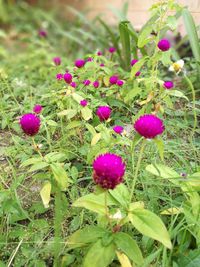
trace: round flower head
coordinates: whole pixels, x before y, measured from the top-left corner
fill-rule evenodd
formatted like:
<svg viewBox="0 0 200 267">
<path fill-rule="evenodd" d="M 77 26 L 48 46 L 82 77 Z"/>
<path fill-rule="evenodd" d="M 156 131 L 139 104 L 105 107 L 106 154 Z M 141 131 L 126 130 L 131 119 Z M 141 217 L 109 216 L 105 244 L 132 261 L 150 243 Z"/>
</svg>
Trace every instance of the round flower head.
<svg viewBox="0 0 200 267">
<path fill-rule="evenodd" d="M 109 80 L 110 84 L 112 84 L 112 85 L 117 83 L 118 79 L 118 76 L 116 75 L 112 75 L 114 76 L 111 76 Z"/>
<path fill-rule="evenodd" d="M 82 59 L 77 59 L 75 62 L 75 66 L 78 68 L 82 68 L 85 64 L 85 61 Z"/>
<path fill-rule="evenodd" d="M 33 109 L 33 112 L 37 114 L 40 114 L 43 108 L 41 105 L 36 104 Z"/>
<path fill-rule="evenodd" d="M 61 63 L 61 58 L 60 57 L 57 57 L 53 58 L 53 61 L 56 66 L 60 65 Z"/>
<path fill-rule="evenodd" d="M 117 83 L 118 86 L 123 86 L 124 82 L 123 80 L 118 80 Z"/>
<path fill-rule="evenodd" d="M 20 125 L 25 134 L 30 135 L 28 136 L 33 136 L 37 134 L 39 130 L 40 126 L 40 118 L 34 114 L 30 113 L 23 115 L 20 120 Z"/>
<path fill-rule="evenodd" d="M 59 73 L 56 75 L 56 79 L 58 80 L 62 80 L 63 78 L 63 74 Z"/>
<path fill-rule="evenodd" d="M 80 105 L 84 107 L 88 105 L 88 101 L 84 99 L 85 100 L 81 100 L 80 102 Z"/>
<path fill-rule="evenodd" d="M 102 52 L 100 51 L 98 51 L 97 54 L 98 56 L 102 56 Z"/>
<path fill-rule="evenodd" d="M 126 167 L 121 157 L 115 154 L 107 153 L 100 155 L 93 161 L 93 178 L 96 184 L 105 189 L 113 189 L 119 184 L 123 182 L 123 178 L 125 171 Z"/>
<path fill-rule="evenodd" d="M 89 80 L 85 80 L 84 79 L 83 84 L 86 86 L 90 85 L 91 81 Z"/>
<path fill-rule="evenodd" d="M 117 125 L 113 127 L 114 132 L 118 134 L 122 134 L 122 133 L 124 129 L 122 126 Z"/>
<path fill-rule="evenodd" d="M 99 87 L 99 82 L 98 81 L 94 81 L 93 84 L 94 87 L 97 88 Z"/>
<path fill-rule="evenodd" d="M 101 106 L 97 109 L 96 113 L 100 120 L 100 121 L 104 121 L 108 119 L 110 117 L 111 113 L 111 108 L 108 106 Z"/>
<path fill-rule="evenodd" d="M 141 72 L 139 70 L 137 73 L 136 71 L 135 77 L 136 77 L 140 76 Z"/>
<path fill-rule="evenodd" d="M 166 39 L 163 39 L 159 41 L 157 45 L 160 50 L 163 51 L 168 51 L 169 50 L 171 45 L 170 46 L 170 42 Z"/>
<path fill-rule="evenodd" d="M 77 85 L 76 82 L 71 82 L 70 85 L 71 87 L 76 88 Z"/>
<path fill-rule="evenodd" d="M 162 120 L 154 115 L 150 114 L 147 114 L 140 116 L 138 120 L 135 122 L 134 127 L 137 132 L 142 136 L 149 139 L 153 139 L 154 138 L 158 135 L 162 134 L 165 128 Z"/>
<path fill-rule="evenodd" d="M 133 59 L 132 61 L 131 59 L 131 66 L 133 66 L 139 61 L 137 59 Z"/>
<path fill-rule="evenodd" d="M 94 58 L 90 57 L 88 59 L 87 57 L 87 62 L 90 62 L 94 60 L 92 59 Z"/>
<path fill-rule="evenodd" d="M 101 62 L 100 67 L 104 67 L 105 65 L 106 64 L 102 63 Z"/>
<path fill-rule="evenodd" d="M 164 88 L 168 89 L 172 89 L 174 87 L 174 83 L 171 81 L 165 81 L 163 84 Z"/>
<path fill-rule="evenodd" d="M 114 47 L 110 47 L 109 50 L 110 53 L 112 53 L 116 52 L 116 48 Z"/>
<path fill-rule="evenodd" d="M 63 77 L 66 83 L 70 84 L 72 82 L 72 78 L 73 78 L 71 74 L 68 72 L 66 73 L 65 73 Z"/>
<path fill-rule="evenodd" d="M 44 38 L 47 37 L 47 31 L 43 30 L 39 30 L 38 34 L 39 36 Z"/>
</svg>

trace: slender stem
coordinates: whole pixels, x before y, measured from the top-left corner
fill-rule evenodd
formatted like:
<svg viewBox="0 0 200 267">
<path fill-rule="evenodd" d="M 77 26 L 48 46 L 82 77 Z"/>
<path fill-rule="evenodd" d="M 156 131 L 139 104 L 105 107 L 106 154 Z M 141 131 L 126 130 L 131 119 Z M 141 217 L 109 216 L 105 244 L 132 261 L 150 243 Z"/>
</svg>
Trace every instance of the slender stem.
<svg viewBox="0 0 200 267">
<path fill-rule="evenodd" d="M 35 141 L 33 136 L 32 139 L 33 145 L 35 149 L 38 153 L 42 159 L 44 158 L 39 149 L 37 146 L 36 142 Z"/>
<path fill-rule="evenodd" d="M 134 176 L 131 189 L 130 198 L 130 203 L 132 200 L 133 194 L 135 187 L 138 175 L 141 162 L 145 146 L 146 142 L 146 139 L 143 139 L 143 140 L 140 150 L 137 163 Z M 132 157 L 132 161 L 134 159 L 133 155 Z M 135 151 L 132 151 L 132 155 L 134 152 Z M 133 164 L 134 167 L 134 160 L 132 164 Z"/>
</svg>

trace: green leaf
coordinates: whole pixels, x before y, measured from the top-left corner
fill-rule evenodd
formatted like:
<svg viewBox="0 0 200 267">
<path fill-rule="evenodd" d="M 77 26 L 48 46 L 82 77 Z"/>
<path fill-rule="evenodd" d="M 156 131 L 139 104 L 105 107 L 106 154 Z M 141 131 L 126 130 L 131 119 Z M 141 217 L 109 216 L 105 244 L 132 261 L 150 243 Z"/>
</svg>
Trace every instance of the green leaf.
<svg viewBox="0 0 200 267">
<path fill-rule="evenodd" d="M 50 126 L 55 127 L 58 125 L 57 122 L 56 122 L 52 120 L 47 120 L 47 124 Z"/>
<path fill-rule="evenodd" d="M 68 178 L 67 174 L 65 170 L 60 163 L 52 163 L 50 166 L 53 173 L 55 179 L 60 187 L 61 190 L 65 191 L 68 185 Z"/>
<path fill-rule="evenodd" d="M 120 22 L 119 27 L 120 38 L 122 45 L 122 55 L 125 65 L 126 70 L 130 69 L 131 54 L 130 45 L 130 37 L 127 22 L 126 22 L 122 21 L 124 22 Z"/>
<path fill-rule="evenodd" d="M 118 251 L 116 251 L 117 256 L 119 261 L 121 265 L 121 267 L 132 267 L 131 263 L 127 256 L 125 254 Z"/>
<path fill-rule="evenodd" d="M 80 103 L 81 100 L 83 100 L 83 97 L 80 95 L 76 93 L 74 93 L 73 92 L 72 97 L 76 102 Z"/>
<path fill-rule="evenodd" d="M 69 110 L 64 110 L 58 113 L 57 115 L 62 117 L 63 116 L 67 116 L 68 119 L 70 119 L 74 117 L 77 113 L 77 110 L 73 109 L 67 109 Z"/>
<path fill-rule="evenodd" d="M 136 242 L 132 237 L 125 233 L 120 232 L 115 234 L 114 235 L 114 241 L 117 247 L 117 249 L 119 249 L 127 255 L 132 261 L 141 266 L 143 262 L 143 257 L 141 251 Z"/>
<path fill-rule="evenodd" d="M 93 137 L 91 141 L 91 146 L 92 146 L 96 145 L 99 140 L 101 139 L 102 135 L 101 133 L 96 133 Z"/>
<path fill-rule="evenodd" d="M 154 138 L 153 140 L 157 147 L 160 157 L 163 162 L 164 159 L 164 144 L 162 139 Z"/>
<path fill-rule="evenodd" d="M 159 241 L 168 248 L 172 249 L 172 245 L 170 239 L 169 234 L 164 224 L 160 218 L 155 214 L 148 210 L 144 209 L 134 209 L 128 216 L 130 220 L 130 221 L 137 230 L 143 234 L 156 240 Z"/>
<path fill-rule="evenodd" d="M 149 44 L 150 39 L 151 39 L 150 35 L 152 31 L 152 26 L 150 25 L 148 25 L 144 28 L 143 28 L 138 37 L 138 47 L 140 48 L 144 47 L 148 42 Z"/>
<path fill-rule="evenodd" d="M 51 184 L 50 182 L 46 182 L 43 186 L 41 190 L 40 191 L 40 195 L 42 199 L 42 201 L 44 205 L 45 208 L 48 208 L 49 206 L 50 197 L 51 189 Z"/>
<path fill-rule="evenodd" d="M 50 165 L 46 162 L 44 162 L 40 161 L 40 162 L 34 164 L 29 170 L 29 172 L 37 171 L 45 168 Z"/>
<path fill-rule="evenodd" d="M 20 166 L 21 167 L 25 167 L 29 165 L 36 164 L 34 163 L 42 162 L 42 159 L 39 157 L 35 158 L 30 158 L 24 161 Z"/>
<path fill-rule="evenodd" d="M 56 152 L 52 152 L 45 155 L 47 156 L 44 157 L 46 161 L 50 162 L 61 161 L 65 159 L 66 157 L 67 156 L 63 153 Z"/>
<path fill-rule="evenodd" d="M 131 74 L 130 77 L 132 80 L 135 76 L 135 75 L 141 68 L 144 64 L 148 58 L 148 56 L 146 56 L 141 59 L 136 63 L 134 65 L 131 70 Z"/>
<path fill-rule="evenodd" d="M 179 182 L 177 178 L 180 178 L 180 175 L 175 171 L 167 166 L 159 164 L 149 164 L 151 165 L 147 165 L 146 170 L 156 176 L 161 177 L 165 179 L 169 179 L 170 181 L 176 185 L 179 185 Z"/>
<path fill-rule="evenodd" d="M 167 93 L 169 95 L 177 97 L 184 98 L 188 101 L 190 100 L 184 95 L 184 93 L 178 90 L 168 90 Z"/>
<path fill-rule="evenodd" d="M 124 99 L 125 103 L 129 103 L 128 102 L 133 100 L 135 96 L 141 93 L 141 88 L 137 87 L 135 87 L 129 91 L 126 95 Z"/>
<path fill-rule="evenodd" d="M 68 130 L 82 126 L 81 125 L 81 121 L 73 121 L 69 123 L 66 127 L 67 131 Z"/>
<path fill-rule="evenodd" d="M 84 259 L 83 266 L 84 267 L 107 267 L 113 260 L 115 256 L 115 247 L 113 243 L 105 247 L 102 244 L 101 240 L 99 240 L 90 248 L 87 254 Z"/>
<path fill-rule="evenodd" d="M 87 226 L 77 231 L 70 236 L 68 241 L 67 243 L 70 247 L 71 248 L 79 247 L 92 243 L 96 242 L 98 239 L 103 237 L 107 232 L 107 230 L 103 228 L 96 226 Z"/>
<path fill-rule="evenodd" d="M 89 194 L 80 198 L 73 203 L 73 206 L 78 207 L 83 207 L 87 209 L 95 212 L 99 214 L 104 215 L 106 214 L 105 201 L 105 193 L 99 194 L 97 195 L 92 193 L 90 194 Z M 108 205 L 113 205 L 117 203 L 110 197 L 108 197 L 107 202 Z"/>
<path fill-rule="evenodd" d="M 126 186 L 123 184 L 118 185 L 114 190 L 109 190 L 109 194 L 121 205 L 125 208 L 127 208 L 128 207 L 130 195 L 128 190 Z"/>
<path fill-rule="evenodd" d="M 81 112 L 83 119 L 87 121 L 92 118 L 92 110 L 87 107 L 83 107 L 81 110 Z"/>
<path fill-rule="evenodd" d="M 92 135 L 93 137 L 96 133 L 96 132 L 95 128 L 91 125 L 87 123 L 85 125 L 88 130 Z"/>
</svg>

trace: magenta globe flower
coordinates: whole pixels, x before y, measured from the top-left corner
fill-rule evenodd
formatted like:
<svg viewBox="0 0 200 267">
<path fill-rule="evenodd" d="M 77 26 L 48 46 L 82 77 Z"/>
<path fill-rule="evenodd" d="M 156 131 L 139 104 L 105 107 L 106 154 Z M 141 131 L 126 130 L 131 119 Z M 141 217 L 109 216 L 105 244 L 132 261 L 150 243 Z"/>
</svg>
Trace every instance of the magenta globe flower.
<svg viewBox="0 0 200 267">
<path fill-rule="evenodd" d="M 172 89 L 174 87 L 174 83 L 171 81 L 165 81 L 163 84 L 164 88 L 168 89 Z"/>
<path fill-rule="evenodd" d="M 133 59 L 132 61 L 131 59 L 131 66 L 133 66 L 139 61 L 137 59 Z"/>
<path fill-rule="evenodd" d="M 66 83 L 70 84 L 72 82 L 72 78 L 73 78 L 71 74 L 68 72 L 66 73 L 65 73 L 63 77 Z"/>
<path fill-rule="evenodd" d="M 47 37 L 47 31 L 43 30 L 39 30 L 38 35 L 43 38 Z"/>
<path fill-rule="evenodd" d="M 59 73 L 56 75 L 56 79 L 58 80 L 62 80 L 63 78 L 63 74 Z"/>
<path fill-rule="evenodd" d="M 88 101 L 84 99 L 85 100 L 81 100 L 80 102 L 80 105 L 84 107 L 88 105 Z"/>
<path fill-rule="evenodd" d="M 114 75 L 110 77 L 109 80 L 110 84 L 114 85 L 115 84 L 116 84 L 118 80 L 118 76 L 116 75 Z"/>
<path fill-rule="evenodd" d="M 89 80 L 85 80 L 84 79 L 83 84 L 86 86 L 90 85 L 91 81 Z"/>
<path fill-rule="evenodd" d="M 102 56 L 102 52 L 100 51 L 98 51 L 97 54 L 98 56 Z"/>
<path fill-rule="evenodd" d="M 168 51 L 169 50 L 171 46 L 170 42 L 166 39 L 163 39 L 159 41 L 157 45 L 160 50 L 164 52 L 164 51 Z"/>
<path fill-rule="evenodd" d="M 33 112 L 37 114 L 40 114 L 43 108 L 41 105 L 37 104 L 36 104 L 33 109 Z"/>
<path fill-rule="evenodd" d="M 124 129 L 122 126 L 117 125 L 113 127 L 114 132 L 118 134 L 122 134 L 122 133 Z"/>
<path fill-rule="evenodd" d="M 54 57 L 53 60 L 54 64 L 57 66 L 61 64 L 61 58 L 59 57 Z"/>
<path fill-rule="evenodd" d="M 76 88 L 77 86 L 76 82 L 73 82 L 73 80 L 70 84 L 71 87 Z"/>
<path fill-rule="evenodd" d="M 94 88 L 98 88 L 99 86 L 99 81 L 94 81 L 93 84 Z"/>
<path fill-rule="evenodd" d="M 125 173 L 126 166 L 121 157 L 115 154 L 107 153 L 100 155 L 93 161 L 93 178 L 95 183 L 101 187 L 105 189 L 113 189 L 119 184 L 123 182 L 123 177 Z"/>
<path fill-rule="evenodd" d="M 107 120 L 108 120 L 109 116 L 110 118 L 111 112 L 111 108 L 108 106 L 101 106 L 97 109 L 96 113 L 99 118 L 101 122 Z"/>
<path fill-rule="evenodd" d="M 30 113 L 23 115 L 20 120 L 20 122 L 19 122 L 21 127 L 25 134 L 30 135 L 28 136 L 33 136 L 37 134 L 39 130 L 40 126 L 40 118 L 34 114 Z"/>
<path fill-rule="evenodd" d="M 147 114 L 140 116 L 138 120 L 137 119 L 134 125 L 135 130 L 142 136 L 149 139 L 153 139 L 154 138 L 158 135 L 162 134 L 165 128 L 162 120 L 154 115 L 150 114 Z"/>
<path fill-rule="evenodd" d="M 75 66 L 78 68 L 82 68 L 85 64 L 85 61 L 82 59 L 77 59 L 75 62 Z"/>
<path fill-rule="evenodd" d="M 106 64 L 102 63 L 101 62 L 100 67 L 104 67 L 105 65 Z"/>
<path fill-rule="evenodd" d="M 111 53 L 112 53 L 116 52 L 116 48 L 114 47 L 110 47 L 108 51 Z"/>
<path fill-rule="evenodd" d="M 90 56 L 88 59 L 87 57 L 87 62 L 92 62 L 93 60 L 92 56 L 91 58 Z"/>
<path fill-rule="evenodd" d="M 136 77 L 140 76 L 141 72 L 139 70 L 137 73 L 136 71 L 135 77 Z"/>
<path fill-rule="evenodd" d="M 124 85 L 124 81 L 122 80 L 118 80 L 117 83 L 117 85 L 121 87 L 122 86 Z"/>
</svg>

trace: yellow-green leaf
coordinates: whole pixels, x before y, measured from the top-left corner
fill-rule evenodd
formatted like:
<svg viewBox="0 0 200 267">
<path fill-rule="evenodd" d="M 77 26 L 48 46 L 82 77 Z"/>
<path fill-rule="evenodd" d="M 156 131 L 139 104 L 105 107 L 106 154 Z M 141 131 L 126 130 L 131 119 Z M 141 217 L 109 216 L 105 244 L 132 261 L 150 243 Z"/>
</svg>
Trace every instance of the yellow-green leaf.
<svg viewBox="0 0 200 267">
<path fill-rule="evenodd" d="M 94 135 L 91 142 L 91 146 L 94 146 L 96 143 L 97 145 L 97 143 L 101 138 L 101 133 L 98 133 Z"/>
<path fill-rule="evenodd" d="M 51 184 L 50 182 L 46 182 L 43 186 L 41 190 L 40 191 L 40 195 L 42 199 L 42 201 L 44 205 L 45 208 L 48 208 L 49 206 L 50 197 L 51 189 Z"/>
<path fill-rule="evenodd" d="M 131 264 L 130 260 L 128 258 L 125 254 L 120 252 L 121 251 L 116 251 L 117 256 L 119 261 L 121 265 L 121 267 L 133 267 Z"/>
<path fill-rule="evenodd" d="M 83 107 L 81 110 L 81 112 L 83 119 L 87 121 L 92 118 L 92 110 L 87 107 Z"/>
</svg>

